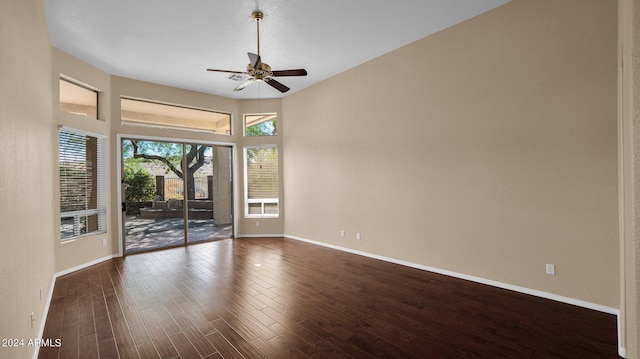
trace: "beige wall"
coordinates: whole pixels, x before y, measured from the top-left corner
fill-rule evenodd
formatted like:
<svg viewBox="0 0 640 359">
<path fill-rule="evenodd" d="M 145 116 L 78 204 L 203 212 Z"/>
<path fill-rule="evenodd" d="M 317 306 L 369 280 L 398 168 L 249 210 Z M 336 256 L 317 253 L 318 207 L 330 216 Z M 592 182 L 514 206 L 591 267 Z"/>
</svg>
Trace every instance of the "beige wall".
<svg viewBox="0 0 640 359">
<path fill-rule="evenodd" d="M 640 218 L 636 215 L 634 221 L 635 233 L 631 242 L 631 247 L 629 253 L 629 258 L 633 258 L 628 267 L 629 276 L 628 285 L 628 306 L 629 312 L 627 315 L 629 326 L 627 337 L 630 338 L 628 345 L 630 349 L 628 358 L 640 358 Z M 631 24 L 633 31 L 633 60 L 631 68 L 633 69 L 633 116 L 635 144 L 634 173 L 634 181 L 636 185 L 634 197 L 635 209 L 636 214 L 640 212 L 640 154 L 638 153 L 640 150 L 640 1 L 633 0 L 633 16 Z"/>
<path fill-rule="evenodd" d="M 284 140 L 285 234 L 562 296 L 613 308 L 619 307 L 619 267 L 617 205 L 616 53 L 617 35 L 617 6 L 614 0 L 515 1 L 379 58 L 283 99 L 282 107 L 287 120 Z M 545 263 L 556 264 L 557 276 L 545 275 Z M 355 240 L 355 232 L 362 232 L 362 241 Z M 345 239 L 338 234 L 345 229 Z"/>
<path fill-rule="evenodd" d="M 274 113 L 278 113 L 278 136 L 244 137 L 240 136 L 238 139 L 238 173 L 239 205 L 237 213 L 243 220 L 240 221 L 238 231 L 240 237 L 259 236 L 265 235 L 269 236 L 280 235 L 284 235 L 284 220 L 285 210 L 284 205 L 283 176 L 282 155 L 283 157 L 282 144 L 282 134 L 286 125 L 286 118 L 282 115 L 281 100 L 277 99 L 270 100 L 245 100 L 239 101 L 241 114 Z M 279 185 L 280 191 L 279 204 L 279 209 L 280 213 L 278 218 L 244 218 L 244 191 L 243 184 L 244 172 L 243 146 L 259 146 L 261 145 L 276 145 L 279 149 L 278 153 L 280 166 L 279 167 Z M 239 122 L 243 121 L 241 118 Z"/>
<path fill-rule="evenodd" d="M 164 139 L 171 138 L 182 140 L 193 140 L 201 142 L 223 144 L 230 145 L 236 141 L 238 131 L 234 125 L 238 122 L 238 106 L 236 101 L 229 99 L 145 82 L 119 77 L 113 77 L 112 85 L 112 101 L 113 119 L 110 142 L 114 146 L 110 156 L 117 159 L 118 134 L 132 139 L 138 136 L 150 136 L 154 138 Z M 120 119 L 120 100 L 122 96 L 149 100 L 164 103 L 173 104 L 230 113 L 232 118 L 232 136 L 200 132 L 121 124 Z M 118 226 L 123 222 L 118 222 L 118 218 L 121 214 L 120 209 L 120 200 L 117 194 L 119 183 L 114 183 L 112 189 L 115 193 L 112 197 L 113 205 L 112 215 L 115 219 L 112 223 L 114 243 L 114 253 L 119 253 L 121 244 L 118 235 Z M 114 177 L 117 177 L 117 166 L 121 164 L 114 160 L 111 169 Z"/>
<path fill-rule="evenodd" d="M 54 126 L 52 111 L 51 52 L 42 2 L 38 0 L 12 0 L 0 2 L 0 151 L 2 155 L 3 169 L 0 173 L 0 289 L 2 293 L 0 301 L 0 338 L 25 338 L 25 347 L 16 349 L 0 348 L 0 358 L 31 358 L 35 348 L 27 346 L 27 339 L 39 337 L 46 303 L 54 275 L 54 245 L 56 229 L 59 224 L 54 217 L 54 208 L 58 205 L 54 198 L 51 178 L 56 177 L 57 169 L 53 164 Z M 30 316 L 33 311 L 35 319 L 32 329 Z M 40 300 L 40 287 L 43 292 Z"/>
<path fill-rule="evenodd" d="M 0 244 L 0 284 L 4 289 L 0 314 L 0 337 L 32 338 L 38 336 L 53 274 L 118 254 L 117 134 L 138 135 L 237 143 L 238 231 L 240 236 L 285 234 L 569 297 L 621 310 L 623 341 L 630 358 L 638 358 L 640 231 L 637 222 L 639 163 L 638 80 L 637 68 L 640 7 L 637 0 L 620 0 L 632 13 L 620 13 L 627 51 L 622 55 L 630 64 L 621 78 L 621 139 L 621 203 L 618 207 L 616 119 L 616 2 L 592 0 L 534 1 L 518 0 L 370 62 L 281 100 L 238 101 L 111 76 L 55 49 L 51 52 L 42 3 L 34 0 L 0 1 L 0 149 L 8 171 L 0 172 Z M 59 219 L 56 128 L 61 124 L 108 135 L 109 232 L 59 245 Z M 119 96 L 137 97 L 233 113 L 233 137 L 119 125 Z M 242 146 L 270 143 L 282 147 L 281 216 L 277 219 L 245 220 L 242 215 Z M 57 112 L 57 79 L 60 72 L 101 91 L 100 121 L 90 122 Z M 242 113 L 279 112 L 281 135 L 275 138 L 242 138 Z M 31 357 L 31 348 L 12 351 L 0 350 L 0 357 Z M 558 275 L 544 275 L 544 263 L 555 263 Z M 618 208 L 620 212 L 620 242 L 618 246 Z M 33 330 L 30 324 L 31 311 L 36 315 Z M 354 238 L 357 231 L 363 233 L 361 242 Z"/>
<path fill-rule="evenodd" d="M 620 72 L 619 103 L 620 107 L 619 146 L 620 179 L 621 187 L 620 195 L 621 255 L 621 321 L 620 325 L 622 329 L 621 341 L 627 350 L 627 358 L 640 358 L 640 224 L 638 214 L 640 210 L 640 73 L 640 15 L 640 0 L 621 0 L 619 12 L 620 16 Z"/>
<path fill-rule="evenodd" d="M 243 146 L 256 145 L 268 143 L 277 145 L 281 143 L 280 136 L 265 138 L 244 138 L 243 133 L 243 115 L 248 113 L 269 112 L 281 113 L 280 100 L 261 100 L 241 101 L 184 90 L 118 77 L 113 77 L 112 86 L 112 100 L 113 122 L 111 128 L 111 142 L 114 147 L 110 154 L 116 159 L 115 148 L 118 134 L 130 136 L 151 136 L 161 138 L 170 138 L 189 139 L 208 142 L 235 144 L 236 148 L 234 164 L 236 192 L 235 194 L 237 207 L 236 211 L 237 221 L 236 233 L 239 237 L 255 235 L 274 235 L 283 233 L 283 222 L 282 217 L 274 219 L 260 219 L 260 227 L 255 226 L 255 219 L 245 219 L 243 213 L 244 203 L 242 153 Z M 138 98 L 230 113 L 232 117 L 232 135 L 230 136 L 188 131 L 163 129 L 120 124 L 119 101 L 121 96 Z M 113 195 L 114 206 L 113 216 L 119 215 L 118 199 Z M 118 225 L 117 220 L 112 223 L 116 235 Z M 114 161 L 112 169 L 115 176 L 117 161 Z M 114 186 L 113 191 L 118 191 Z"/>
<path fill-rule="evenodd" d="M 243 113 L 274 112 L 281 114 L 281 100 L 253 100 L 241 101 L 140 81 L 110 75 L 77 59 L 62 51 L 53 48 L 53 81 L 56 85 L 61 75 L 72 79 L 99 92 L 99 121 L 91 120 L 56 110 L 55 112 L 58 124 L 107 135 L 108 139 L 107 157 L 108 169 L 108 233 L 83 237 L 79 239 L 62 243 L 56 240 L 56 272 L 62 273 L 80 266 L 117 255 L 121 252 L 120 207 L 118 188 L 120 181 L 116 180 L 118 173 L 118 136 L 131 137 L 141 136 L 147 138 L 190 140 L 227 145 L 236 145 L 235 162 L 236 183 L 237 225 L 236 233 L 239 237 L 265 235 L 270 236 L 283 234 L 283 217 L 275 218 L 245 219 L 243 213 L 244 205 L 242 183 L 243 174 L 242 159 L 242 147 L 264 144 L 281 145 L 281 136 L 256 138 L 243 138 Z M 120 119 L 120 100 L 122 96 L 230 113 L 232 118 L 232 136 L 182 130 L 121 124 Z M 58 98 L 57 84 L 54 90 L 54 98 Z M 102 238 L 107 238 L 107 245 L 103 246 Z M 58 184 L 56 179 L 55 192 L 57 197 Z M 256 226 L 256 220 L 260 220 L 260 227 Z M 280 126 L 284 122 L 281 117 Z M 58 208 L 55 216 L 59 216 Z"/>
<path fill-rule="evenodd" d="M 111 86 L 111 76 L 106 73 L 75 58 L 53 47 L 53 66 L 52 81 L 54 90 L 53 97 L 56 101 L 53 105 L 55 121 L 57 125 L 88 131 L 97 134 L 108 136 L 111 123 L 111 109 L 108 105 L 110 100 Z M 55 248 L 56 258 L 55 263 L 56 273 L 64 273 L 69 270 L 92 262 L 111 258 L 113 254 L 112 247 L 113 242 L 111 226 L 107 225 L 107 232 L 62 242 L 60 240 L 59 227 L 56 232 Z M 59 89 L 58 82 L 61 76 L 74 81 L 98 92 L 98 119 L 92 119 L 58 110 Z M 54 198 L 59 199 L 59 176 L 55 175 L 54 180 Z M 108 171 L 107 176 L 107 199 L 114 193 L 111 189 L 112 177 Z M 107 168 L 115 159 L 109 155 L 112 144 L 107 140 Z M 58 162 L 57 139 L 52 148 L 54 164 Z M 58 204 L 54 213 L 57 220 L 60 216 L 60 209 Z M 107 224 L 111 223 L 113 217 L 108 210 L 107 215 Z M 103 239 L 107 239 L 107 243 L 103 246 Z M 109 201 L 106 208 L 111 209 Z"/>
</svg>

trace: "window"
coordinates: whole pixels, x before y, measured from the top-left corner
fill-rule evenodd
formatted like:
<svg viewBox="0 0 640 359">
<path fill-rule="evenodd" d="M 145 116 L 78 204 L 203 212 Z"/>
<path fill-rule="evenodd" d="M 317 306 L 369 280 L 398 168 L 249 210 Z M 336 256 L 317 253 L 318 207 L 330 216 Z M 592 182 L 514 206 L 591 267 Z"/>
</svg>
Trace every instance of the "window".
<svg viewBox="0 0 640 359">
<path fill-rule="evenodd" d="M 273 136 L 277 135 L 277 114 L 254 114 L 250 115 L 244 115 L 244 126 L 245 136 Z"/>
<path fill-rule="evenodd" d="M 62 127 L 59 131 L 59 162 L 60 184 L 61 239 L 65 240 L 93 233 L 105 232 L 106 213 L 105 150 L 105 137 L 93 135 L 77 130 Z"/>
<path fill-rule="evenodd" d="M 121 98 L 121 120 L 123 124 L 136 125 L 142 125 L 169 128 L 175 128 L 187 130 L 212 132 L 217 134 L 230 135 L 231 121 L 231 115 L 227 113 L 222 113 L 208 110 L 204 110 L 164 104 L 141 100 L 137 100 L 125 98 Z"/>
<path fill-rule="evenodd" d="M 93 119 L 97 119 L 98 94 L 97 92 L 78 85 L 63 79 L 59 79 L 60 105 L 60 110 Z"/>
<path fill-rule="evenodd" d="M 279 214 L 279 191 L 278 168 L 278 148 L 274 146 L 272 147 L 246 147 L 244 150 L 245 172 L 245 216 L 250 217 L 277 217 Z"/>
</svg>

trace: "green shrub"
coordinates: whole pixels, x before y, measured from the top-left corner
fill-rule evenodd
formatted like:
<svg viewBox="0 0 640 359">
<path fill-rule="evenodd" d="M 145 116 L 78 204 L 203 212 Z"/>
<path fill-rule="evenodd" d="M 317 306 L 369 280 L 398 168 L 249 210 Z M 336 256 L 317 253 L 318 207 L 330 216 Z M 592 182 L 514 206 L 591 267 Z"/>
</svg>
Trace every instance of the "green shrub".
<svg viewBox="0 0 640 359">
<path fill-rule="evenodd" d="M 154 178 L 151 174 L 147 173 L 145 169 L 140 167 L 133 167 L 125 166 L 125 174 L 124 178 L 125 192 L 125 198 L 126 202 L 136 202 L 153 201 L 155 194 L 155 182 Z"/>
</svg>

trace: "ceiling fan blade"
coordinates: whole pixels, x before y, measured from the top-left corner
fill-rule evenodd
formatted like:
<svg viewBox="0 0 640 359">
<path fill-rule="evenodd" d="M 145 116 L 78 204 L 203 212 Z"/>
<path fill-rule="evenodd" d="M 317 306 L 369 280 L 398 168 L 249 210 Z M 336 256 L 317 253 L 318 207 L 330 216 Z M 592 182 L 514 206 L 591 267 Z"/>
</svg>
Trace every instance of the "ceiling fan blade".
<svg viewBox="0 0 640 359">
<path fill-rule="evenodd" d="M 287 92 L 289 89 L 288 87 L 277 81 L 271 78 L 269 78 L 265 80 L 266 83 L 271 86 L 283 93 Z"/>
<path fill-rule="evenodd" d="M 241 83 L 235 88 L 234 87 L 233 91 L 239 91 L 243 89 L 252 83 L 256 81 L 256 79 L 254 78 L 250 78 Z"/>
<path fill-rule="evenodd" d="M 261 67 L 261 56 L 253 53 L 248 53 L 248 56 L 251 64 L 254 69 L 260 69 Z"/>
<path fill-rule="evenodd" d="M 272 71 L 272 73 L 274 77 L 285 76 L 306 76 L 308 72 L 304 69 L 291 69 L 289 70 L 282 70 Z"/>
<path fill-rule="evenodd" d="M 235 71 L 228 70 L 210 69 L 206 69 L 207 71 L 216 72 L 230 73 L 239 74 L 247 74 L 247 72 Z"/>
</svg>

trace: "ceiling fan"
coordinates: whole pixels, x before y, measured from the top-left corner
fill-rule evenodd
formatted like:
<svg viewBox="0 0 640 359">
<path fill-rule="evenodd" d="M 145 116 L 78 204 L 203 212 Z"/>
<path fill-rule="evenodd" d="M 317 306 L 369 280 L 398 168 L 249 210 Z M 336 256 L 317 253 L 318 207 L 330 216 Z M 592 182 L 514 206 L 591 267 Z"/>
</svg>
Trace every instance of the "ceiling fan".
<svg viewBox="0 0 640 359">
<path fill-rule="evenodd" d="M 264 14 L 259 11 L 254 11 L 251 16 L 256 20 L 257 30 L 257 54 L 248 52 L 248 55 L 250 62 L 247 66 L 246 72 L 214 69 L 207 69 L 207 71 L 246 75 L 251 76 L 236 87 L 233 91 L 239 91 L 256 81 L 262 81 L 283 93 L 287 92 L 289 88 L 276 80 L 272 77 L 291 76 L 306 76 L 308 72 L 304 69 L 274 70 L 267 64 L 262 62 L 260 55 L 260 36 L 259 27 L 260 21 L 264 18 Z"/>
</svg>

